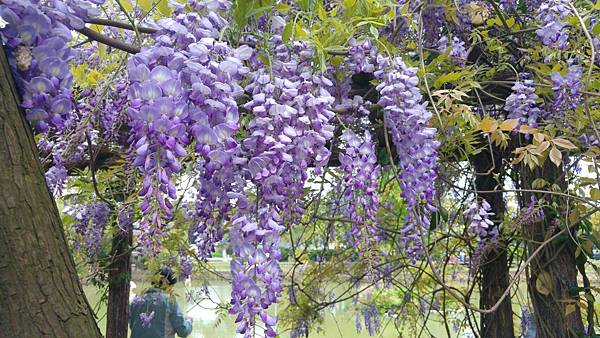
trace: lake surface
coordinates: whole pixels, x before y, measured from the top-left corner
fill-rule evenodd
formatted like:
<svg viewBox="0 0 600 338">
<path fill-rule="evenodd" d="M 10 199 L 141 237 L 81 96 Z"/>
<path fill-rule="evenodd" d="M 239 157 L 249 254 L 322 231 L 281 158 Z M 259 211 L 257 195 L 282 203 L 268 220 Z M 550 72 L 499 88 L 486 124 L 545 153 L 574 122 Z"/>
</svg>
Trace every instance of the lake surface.
<svg viewBox="0 0 600 338">
<path fill-rule="evenodd" d="M 175 291 L 178 296 L 178 299 L 186 314 L 194 319 L 193 331 L 190 337 L 195 338 L 238 338 L 243 336 L 235 332 L 236 326 L 231 315 L 221 315 L 212 301 L 200 296 L 203 285 L 194 285 L 187 287 L 182 283 L 177 283 Z M 349 338 L 370 337 L 364 328 L 364 321 L 362 332 L 358 333 L 355 324 L 355 314 L 354 307 L 351 301 L 347 301 L 335 305 L 323 311 L 325 319 L 320 331 L 313 330 L 309 335 L 310 338 Z M 228 302 L 230 298 L 231 286 L 227 281 L 212 281 L 208 287 L 210 299 L 222 302 Z M 418 336 L 416 332 L 403 332 L 401 336 L 394 326 L 393 318 L 382 316 L 382 331 L 374 337 L 387 338 L 406 337 L 410 338 Z M 85 286 L 84 290 L 92 307 L 96 308 L 101 330 L 105 331 L 105 307 L 97 304 L 101 296 L 92 286 Z M 447 337 L 446 333 L 442 329 L 441 324 L 429 321 L 428 328 L 435 337 Z M 136 286 L 134 293 L 140 293 L 150 286 L 147 282 L 135 281 Z M 291 334 L 287 332 L 279 332 L 281 338 L 288 338 Z M 431 337 L 424 333 L 421 337 Z M 185 297 L 186 293 L 191 296 Z"/>
</svg>

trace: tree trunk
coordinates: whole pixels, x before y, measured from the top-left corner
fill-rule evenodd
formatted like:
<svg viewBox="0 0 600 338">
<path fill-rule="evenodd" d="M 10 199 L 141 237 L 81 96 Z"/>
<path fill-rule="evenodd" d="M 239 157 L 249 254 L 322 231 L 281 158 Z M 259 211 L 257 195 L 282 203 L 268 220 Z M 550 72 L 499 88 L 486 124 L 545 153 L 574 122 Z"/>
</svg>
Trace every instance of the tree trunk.
<svg viewBox="0 0 600 338">
<path fill-rule="evenodd" d="M 570 294 L 571 289 L 577 286 L 577 272 L 574 252 L 575 248 L 570 238 L 574 231 L 570 235 L 568 232 L 549 243 L 534 257 L 529 268 L 528 291 L 532 300 L 536 322 L 538 338 L 558 338 L 577 337 L 577 333 L 583 332 L 583 324 L 577 299 Z M 530 255 L 547 239 L 561 230 L 554 223 L 558 216 L 552 210 L 544 208 L 545 217 L 531 224 L 523 224 L 523 231 L 527 241 L 527 248 Z M 532 171 L 525 167 L 521 168 L 521 182 L 524 189 L 533 189 L 532 184 L 536 178 L 543 178 L 551 184 L 557 184 L 563 191 L 567 191 L 563 167 L 557 168 L 548 158 L 543 167 L 537 168 Z M 566 199 L 548 194 L 535 194 L 538 200 L 543 198 L 547 202 L 555 201 L 559 209 L 565 210 L 567 203 Z M 532 193 L 523 193 L 521 205 L 527 204 L 530 200 Z"/>
<path fill-rule="evenodd" d="M 498 182 L 494 176 L 501 172 L 502 166 L 502 154 L 493 148 L 493 157 L 488 147 L 472 158 L 472 163 L 476 173 L 475 184 L 477 191 L 495 191 L 491 193 L 483 192 L 478 194 L 478 198 L 487 200 L 494 214 L 493 220 L 494 226 L 498 227 L 502 221 L 506 208 L 503 192 L 502 182 Z M 480 308 L 487 309 L 495 305 L 505 291 L 509 286 L 509 270 L 506 247 L 506 243 L 500 240 L 500 246 L 487 251 L 482 255 L 480 264 L 481 284 Z M 507 296 L 495 312 L 481 315 L 481 337 L 490 338 L 514 338 L 513 317 L 511 299 Z"/>
<path fill-rule="evenodd" d="M 118 231 L 113 235 L 111 253 L 112 261 L 108 273 L 109 279 L 108 302 L 107 315 L 106 338 L 127 338 L 128 328 L 128 320 L 129 316 L 128 312 L 131 272 L 130 257 L 131 259 L 132 229 L 130 228 L 125 234 Z"/>
<path fill-rule="evenodd" d="M 52 196 L 47 187 L 31 131 L 18 106 L 18 97 L 4 50 L 0 43 L 0 213 L 0 337 L 45 337 L 86 338 L 101 337 L 90 306 L 83 292 L 66 242 L 60 217 Z"/>
</svg>

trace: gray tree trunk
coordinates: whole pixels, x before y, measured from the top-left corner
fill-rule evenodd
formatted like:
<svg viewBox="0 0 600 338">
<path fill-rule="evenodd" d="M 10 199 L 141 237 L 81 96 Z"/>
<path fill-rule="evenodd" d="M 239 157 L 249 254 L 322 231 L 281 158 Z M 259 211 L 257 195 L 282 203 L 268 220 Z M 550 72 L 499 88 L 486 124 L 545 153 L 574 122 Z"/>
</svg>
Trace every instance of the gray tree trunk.
<svg viewBox="0 0 600 338">
<path fill-rule="evenodd" d="M 577 286 L 577 274 L 575 258 L 575 247 L 572 243 L 569 233 L 566 233 L 545 246 L 533 259 L 529 268 L 528 291 L 532 300 L 536 320 L 537 338 L 564 338 L 577 337 L 577 333 L 583 332 L 583 324 L 579 304 L 571 293 L 571 289 Z M 528 254 L 531 255 L 542 243 L 560 230 L 553 222 L 558 217 L 548 209 L 544 209 L 545 217 L 532 224 L 525 224 L 523 228 L 527 243 Z M 551 184 L 558 184 L 563 191 L 567 191 L 563 167 L 557 168 L 548 158 L 542 168 L 537 168 L 532 171 L 527 168 L 521 168 L 521 183 L 524 189 L 533 189 L 532 184 L 536 178 L 543 178 Z M 547 202 L 556 201 L 560 209 L 564 210 L 567 204 L 565 198 L 544 194 L 535 194 L 537 199 L 544 198 Z M 532 193 L 523 193 L 522 198 L 522 205 L 530 201 Z M 543 274 L 543 278 L 538 283 L 538 277 Z M 570 304 L 569 314 L 566 307 Z M 546 290 L 550 291 L 549 295 Z"/>
<path fill-rule="evenodd" d="M 0 337 L 13 338 L 57 338 L 101 337 L 90 306 L 82 290 L 65 238 L 62 225 L 56 205 L 47 187 L 30 128 L 18 107 L 18 96 L 4 50 L 0 43 Z"/>
<path fill-rule="evenodd" d="M 492 148 L 493 155 L 487 147 L 472 158 L 471 161 L 476 173 L 475 184 L 477 191 L 494 191 L 478 193 L 478 197 L 487 201 L 490 205 L 494 214 L 492 220 L 497 228 L 502 221 L 506 208 L 502 187 L 493 176 L 500 173 L 502 169 L 502 154 Z M 480 307 L 484 309 L 490 308 L 496 304 L 509 285 L 509 270 L 506 247 L 506 243 L 500 240 L 500 245 L 496 248 L 489 250 L 482 255 L 480 264 L 481 280 L 481 288 Z M 508 296 L 501 304 L 495 312 L 481 315 L 481 337 L 490 338 L 514 338 L 513 316 L 511 300 Z"/>
</svg>

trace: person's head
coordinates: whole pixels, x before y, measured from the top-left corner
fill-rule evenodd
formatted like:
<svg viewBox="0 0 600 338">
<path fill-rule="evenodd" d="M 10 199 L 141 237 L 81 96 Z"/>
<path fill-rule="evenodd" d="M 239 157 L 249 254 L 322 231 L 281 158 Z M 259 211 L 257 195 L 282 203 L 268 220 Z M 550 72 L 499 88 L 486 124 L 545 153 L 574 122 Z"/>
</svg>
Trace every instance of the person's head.
<svg viewBox="0 0 600 338">
<path fill-rule="evenodd" d="M 166 289 L 171 287 L 178 281 L 174 274 L 172 270 L 168 267 L 164 267 L 159 269 L 156 273 L 155 278 L 153 278 L 152 283 L 153 286 L 160 289 Z"/>
</svg>

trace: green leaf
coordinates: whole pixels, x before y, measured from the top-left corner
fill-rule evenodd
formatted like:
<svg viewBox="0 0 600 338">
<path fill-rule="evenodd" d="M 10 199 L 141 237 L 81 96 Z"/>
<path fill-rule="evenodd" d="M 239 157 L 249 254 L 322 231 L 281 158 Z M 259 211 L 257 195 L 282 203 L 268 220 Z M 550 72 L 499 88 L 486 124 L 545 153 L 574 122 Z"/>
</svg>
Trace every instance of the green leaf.
<svg viewBox="0 0 600 338">
<path fill-rule="evenodd" d="M 379 32 L 375 26 L 371 25 L 369 28 L 369 30 L 371 34 L 373 37 L 378 38 L 379 36 Z"/>
<path fill-rule="evenodd" d="M 296 23 L 294 27 L 295 29 L 295 33 L 294 40 L 305 40 L 308 38 L 308 34 L 306 32 L 302 27 L 301 23 L 299 22 L 297 23 Z"/>
<path fill-rule="evenodd" d="M 290 6 L 284 3 L 281 3 L 276 6 L 275 6 L 274 10 L 279 12 L 283 14 L 286 14 L 291 8 Z"/>
<path fill-rule="evenodd" d="M 436 80 L 433 85 L 435 88 L 439 88 L 445 84 L 450 82 L 454 82 L 462 77 L 462 73 L 450 72 L 452 73 L 448 73 L 441 76 L 437 79 Z"/>
<path fill-rule="evenodd" d="M 259 17 L 263 14 L 271 10 L 272 7 L 270 6 L 264 6 L 256 8 L 255 8 L 245 13 L 245 17 L 246 19 L 249 18 L 253 16 Z"/>
<path fill-rule="evenodd" d="M 137 3 L 140 8 L 147 12 L 148 11 L 153 7 L 153 0 L 137 0 Z"/>
<path fill-rule="evenodd" d="M 596 188 L 592 188 L 590 192 L 590 195 L 592 199 L 597 201 L 600 200 L 600 189 Z"/>
<path fill-rule="evenodd" d="M 160 13 L 164 16 L 170 16 L 172 11 L 170 7 L 168 5 L 168 1 L 166 0 L 159 0 L 156 7 L 159 12 Z"/>
<path fill-rule="evenodd" d="M 292 21 L 291 21 L 287 23 L 282 33 L 282 41 L 285 42 L 289 41 L 295 29 L 295 23 Z"/>
<path fill-rule="evenodd" d="M 248 1 L 236 1 L 233 10 L 233 17 L 234 21 L 237 25 L 238 26 L 242 28 L 246 26 L 247 22 L 247 19 L 246 14 L 249 10 L 249 6 L 250 2 Z"/>
</svg>

